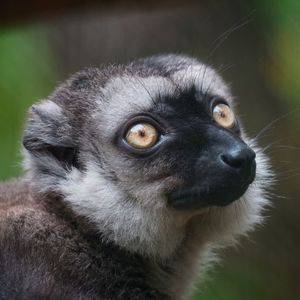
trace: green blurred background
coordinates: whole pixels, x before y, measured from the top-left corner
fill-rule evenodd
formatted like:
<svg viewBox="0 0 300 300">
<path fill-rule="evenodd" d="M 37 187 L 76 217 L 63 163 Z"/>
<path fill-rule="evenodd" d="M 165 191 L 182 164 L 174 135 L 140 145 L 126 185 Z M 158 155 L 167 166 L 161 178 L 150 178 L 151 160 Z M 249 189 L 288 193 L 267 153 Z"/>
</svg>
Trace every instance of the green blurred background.
<svg viewBox="0 0 300 300">
<path fill-rule="evenodd" d="M 267 151 L 271 158 L 278 180 L 274 189 L 273 208 L 267 212 L 268 218 L 266 224 L 247 239 L 243 239 L 239 247 L 221 252 L 222 263 L 214 268 L 206 282 L 199 287 L 192 299 L 249 300 L 258 299 L 300 299 L 300 197 L 300 159 L 300 4 L 299 0 L 221 1 L 149 1 L 145 4 L 132 1 L 114 1 L 114 5 L 100 5 L 87 1 L 83 8 L 73 9 L 70 0 L 63 10 L 47 13 L 47 6 L 42 13 L 28 14 L 28 10 L 17 13 L 0 24 L 0 179 L 5 180 L 21 173 L 20 139 L 27 108 L 31 104 L 48 95 L 56 85 L 71 73 L 87 66 L 97 66 L 110 62 L 124 62 L 137 57 L 159 53 L 171 52 L 191 54 L 216 67 L 231 86 L 238 103 L 238 110 L 250 136 L 254 136 L 261 128 L 278 118 L 259 140 L 262 147 L 272 144 Z"/>
</svg>

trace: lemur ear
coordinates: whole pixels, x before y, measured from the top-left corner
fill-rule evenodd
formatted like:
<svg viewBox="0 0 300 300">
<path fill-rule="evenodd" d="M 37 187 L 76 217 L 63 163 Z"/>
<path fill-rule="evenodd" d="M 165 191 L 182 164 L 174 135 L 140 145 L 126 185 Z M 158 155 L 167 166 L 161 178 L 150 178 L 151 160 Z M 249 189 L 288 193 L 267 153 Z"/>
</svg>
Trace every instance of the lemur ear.
<svg viewBox="0 0 300 300">
<path fill-rule="evenodd" d="M 52 101 L 48 100 L 44 100 L 36 105 L 34 105 L 30 108 L 28 122 L 24 132 L 23 140 L 23 144 L 29 153 L 36 157 L 47 156 L 56 159 L 66 167 L 73 165 L 77 166 L 77 149 L 72 138 L 71 126 L 69 124 L 67 117 L 64 113 L 62 108 Z"/>
</svg>

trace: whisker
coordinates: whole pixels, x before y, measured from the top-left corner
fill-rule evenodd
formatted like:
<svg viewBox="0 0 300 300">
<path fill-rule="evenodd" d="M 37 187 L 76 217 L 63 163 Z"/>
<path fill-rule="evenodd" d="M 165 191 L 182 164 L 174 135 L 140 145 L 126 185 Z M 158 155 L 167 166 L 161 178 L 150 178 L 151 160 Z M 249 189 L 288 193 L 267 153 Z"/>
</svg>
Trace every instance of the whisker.
<svg viewBox="0 0 300 300">
<path fill-rule="evenodd" d="M 294 113 L 300 109 L 298 108 L 296 109 L 295 109 L 275 119 L 262 128 L 253 139 L 253 140 L 257 140 L 257 139 L 262 136 L 261 135 L 271 128 L 272 128 L 273 125 L 285 118 L 289 116 L 293 113 Z"/>
<path fill-rule="evenodd" d="M 282 181 L 297 177 L 299 176 L 300 178 L 300 171 L 299 173 L 293 174 L 286 176 L 280 178 L 281 183 Z"/>
<path fill-rule="evenodd" d="M 265 153 L 269 148 L 270 150 L 270 147 L 274 146 L 276 142 L 271 142 L 273 143 L 270 143 L 263 148 L 260 149 L 256 151 L 257 155 L 259 153 Z M 250 147 L 252 146 L 250 145 L 249 145 Z"/>
<path fill-rule="evenodd" d="M 228 38 L 231 34 L 248 24 L 253 20 L 248 16 L 247 17 L 242 19 L 235 25 L 234 25 L 217 37 L 212 44 L 213 48 L 210 51 L 207 57 L 209 60 L 215 52 Z"/>
</svg>

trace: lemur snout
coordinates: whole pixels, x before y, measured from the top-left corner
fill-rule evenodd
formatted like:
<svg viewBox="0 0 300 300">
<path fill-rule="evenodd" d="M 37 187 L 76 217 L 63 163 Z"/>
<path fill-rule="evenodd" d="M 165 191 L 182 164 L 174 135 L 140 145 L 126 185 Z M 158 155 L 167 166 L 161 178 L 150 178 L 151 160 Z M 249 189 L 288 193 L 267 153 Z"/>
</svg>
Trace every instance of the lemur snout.
<svg viewBox="0 0 300 300">
<path fill-rule="evenodd" d="M 194 163 L 192 171 L 185 171 L 190 174 L 186 178 L 186 185 L 178 189 L 169 195 L 169 204 L 174 207 L 180 209 L 197 209 L 210 206 L 225 206 L 239 199 L 247 190 L 250 184 L 254 181 L 256 173 L 256 163 L 255 159 L 256 155 L 254 151 L 236 135 L 227 133 L 216 128 L 211 128 L 207 140 L 210 146 L 204 151 L 200 151 Z"/>
<path fill-rule="evenodd" d="M 220 162 L 223 167 L 224 168 L 234 172 L 239 176 L 241 181 L 249 184 L 253 182 L 255 176 L 256 164 L 255 159 L 256 155 L 254 151 L 248 147 L 243 147 L 245 148 L 240 149 L 230 152 L 226 152 L 222 153 L 219 157 Z"/>
</svg>

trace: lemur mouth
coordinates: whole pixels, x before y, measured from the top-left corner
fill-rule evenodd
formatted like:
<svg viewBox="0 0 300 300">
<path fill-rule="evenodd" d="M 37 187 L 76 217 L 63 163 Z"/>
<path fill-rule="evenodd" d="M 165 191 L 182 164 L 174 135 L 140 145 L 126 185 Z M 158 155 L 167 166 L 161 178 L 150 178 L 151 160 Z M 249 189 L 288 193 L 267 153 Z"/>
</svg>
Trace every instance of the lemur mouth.
<svg viewBox="0 0 300 300">
<path fill-rule="evenodd" d="M 175 190 L 168 195 L 168 204 L 172 207 L 178 209 L 199 209 L 212 206 L 226 206 L 242 197 L 247 190 L 250 184 L 255 180 L 256 170 L 255 152 L 244 143 L 241 142 L 232 149 L 233 146 L 222 147 L 221 150 L 212 148 L 210 152 L 204 156 L 199 158 L 192 170 L 186 171 L 186 185 Z"/>
<path fill-rule="evenodd" d="M 191 186 L 178 189 L 173 191 L 167 195 L 168 201 L 168 205 L 176 209 L 199 209 L 208 207 L 213 206 L 226 206 L 235 201 L 241 198 L 247 190 L 250 184 L 254 181 L 255 177 L 255 165 L 252 169 L 252 171 L 246 179 L 242 181 L 232 180 L 234 178 L 227 178 L 226 182 L 223 182 L 223 184 L 209 184 L 207 180 L 205 184 L 194 184 Z"/>
<path fill-rule="evenodd" d="M 239 199 L 245 193 L 249 186 L 250 185 L 246 184 L 235 188 L 229 188 L 225 187 L 221 189 L 215 190 L 210 191 L 210 188 L 200 187 L 194 187 L 183 189 L 178 190 L 173 192 L 168 195 L 168 204 L 172 207 L 178 209 L 198 209 L 207 207 L 212 206 L 225 206 Z"/>
</svg>

